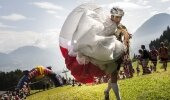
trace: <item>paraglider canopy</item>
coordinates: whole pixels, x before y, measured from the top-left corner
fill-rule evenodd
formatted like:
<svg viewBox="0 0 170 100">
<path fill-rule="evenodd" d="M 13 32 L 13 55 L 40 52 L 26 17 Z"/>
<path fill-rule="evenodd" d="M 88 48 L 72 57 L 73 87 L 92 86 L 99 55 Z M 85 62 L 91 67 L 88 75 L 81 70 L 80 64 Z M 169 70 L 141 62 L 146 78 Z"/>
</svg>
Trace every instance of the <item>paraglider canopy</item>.
<svg viewBox="0 0 170 100">
<path fill-rule="evenodd" d="M 115 61 L 122 55 L 125 50 L 125 46 L 121 42 L 117 40 L 116 36 L 114 35 L 117 30 L 116 22 L 115 24 L 111 19 L 109 14 L 109 16 L 104 12 L 103 8 L 95 4 L 90 4 L 86 3 L 79 6 L 72 11 L 68 16 L 61 30 L 60 35 L 59 42 L 61 51 L 65 59 L 66 67 L 70 70 L 72 75 L 79 81 L 83 83 L 87 83 L 94 82 L 95 78 L 96 77 L 100 77 L 104 75 L 106 74 L 104 73 L 110 73 L 117 69 Z"/>
<path fill-rule="evenodd" d="M 17 85 L 17 88 L 15 89 L 19 89 L 22 88 L 24 84 L 29 83 L 32 79 L 37 78 L 35 79 L 40 79 L 44 77 L 45 76 L 49 77 L 54 83 L 56 87 L 59 86 L 61 86 L 63 83 L 61 79 L 62 78 L 58 76 L 60 75 L 58 75 L 52 71 L 52 70 L 47 68 L 43 66 L 37 66 L 30 71 L 26 70 L 25 72 L 24 70 L 24 75 L 20 80 Z M 50 66 L 49 68 L 51 68 Z"/>
</svg>

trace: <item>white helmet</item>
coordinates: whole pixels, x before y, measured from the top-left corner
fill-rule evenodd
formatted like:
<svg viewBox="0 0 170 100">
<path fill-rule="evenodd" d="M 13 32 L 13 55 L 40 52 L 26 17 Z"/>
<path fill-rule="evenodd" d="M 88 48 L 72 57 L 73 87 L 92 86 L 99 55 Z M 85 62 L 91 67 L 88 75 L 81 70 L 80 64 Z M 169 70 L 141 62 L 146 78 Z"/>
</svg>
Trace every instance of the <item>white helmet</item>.
<svg viewBox="0 0 170 100">
<path fill-rule="evenodd" d="M 113 7 L 110 11 L 111 15 L 116 16 L 124 16 L 124 11 L 122 9 L 115 7 Z"/>
</svg>

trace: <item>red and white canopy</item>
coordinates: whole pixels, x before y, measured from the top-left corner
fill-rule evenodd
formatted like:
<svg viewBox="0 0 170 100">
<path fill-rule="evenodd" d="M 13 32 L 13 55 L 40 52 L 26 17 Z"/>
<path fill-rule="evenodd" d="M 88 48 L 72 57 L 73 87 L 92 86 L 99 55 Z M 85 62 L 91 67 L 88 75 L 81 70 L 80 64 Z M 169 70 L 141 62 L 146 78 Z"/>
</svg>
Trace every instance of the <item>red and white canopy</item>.
<svg viewBox="0 0 170 100">
<path fill-rule="evenodd" d="M 83 4 L 74 9 L 69 15 L 66 20 L 61 30 L 60 35 L 59 42 L 61 51 L 65 60 L 66 65 L 69 70 L 70 70 L 72 75 L 79 81 L 83 83 L 88 83 L 93 82 L 95 77 L 100 77 L 104 75 L 106 74 L 104 73 L 110 73 L 116 70 L 116 65 L 114 61 L 119 58 L 121 54 L 125 51 L 124 45 L 119 41 L 116 38 L 113 34 L 116 32 L 117 28 L 115 23 L 111 21 L 109 17 L 105 14 L 102 8 L 97 5 L 93 4 Z"/>
</svg>

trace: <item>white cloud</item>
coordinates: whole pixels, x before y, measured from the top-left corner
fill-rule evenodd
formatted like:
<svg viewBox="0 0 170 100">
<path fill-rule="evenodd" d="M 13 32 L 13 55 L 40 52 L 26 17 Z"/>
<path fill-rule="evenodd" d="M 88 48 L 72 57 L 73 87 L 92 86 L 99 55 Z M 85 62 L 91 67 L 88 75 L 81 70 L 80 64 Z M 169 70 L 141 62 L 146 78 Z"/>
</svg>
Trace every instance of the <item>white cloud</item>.
<svg viewBox="0 0 170 100">
<path fill-rule="evenodd" d="M 35 43 L 33 45 L 43 48 L 56 47 L 59 43 L 58 44 L 59 40 L 58 42 L 59 34 L 60 30 L 56 28 L 57 29 L 49 29 L 45 31 L 45 33 L 40 36 L 42 38 L 38 38 L 36 42 L 35 40 Z"/>
<path fill-rule="evenodd" d="M 6 16 L 2 16 L 0 17 L 7 20 L 16 21 L 23 20 L 27 18 L 23 15 L 14 13 Z"/>
<path fill-rule="evenodd" d="M 23 46 L 26 46 L 31 45 L 36 46 L 41 48 L 45 48 L 56 47 L 58 44 L 58 39 L 57 39 L 59 35 L 59 29 L 58 31 L 56 30 L 48 30 L 44 33 L 39 33 L 31 31 L 13 31 L 5 30 L 1 30 L 0 33 L 0 52 L 9 52 Z"/>
<path fill-rule="evenodd" d="M 37 6 L 38 7 L 48 10 L 63 10 L 65 8 L 62 7 L 49 2 L 34 2 L 33 4 Z"/>
<path fill-rule="evenodd" d="M 161 2 L 169 2 L 170 0 L 161 0 Z"/>
<path fill-rule="evenodd" d="M 150 1 L 143 1 L 143 5 L 147 5 L 149 2 Z"/>
<path fill-rule="evenodd" d="M 57 28 L 53 29 L 50 29 L 46 30 L 46 33 L 49 33 L 47 32 L 52 33 L 59 34 L 59 33 L 61 29 Z"/>
<path fill-rule="evenodd" d="M 61 19 L 63 17 L 56 15 L 56 14 L 58 10 L 64 10 L 64 8 L 62 6 L 56 5 L 52 3 L 48 2 L 34 2 L 33 5 L 37 5 L 35 6 L 45 9 L 47 13 L 52 14 L 58 19 Z"/>
<path fill-rule="evenodd" d="M 169 7 L 166 9 L 170 11 L 170 7 Z"/>
<path fill-rule="evenodd" d="M 50 14 L 54 15 L 54 17 L 58 19 L 62 19 L 62 17 L 58 15 L 57 16 L 57 12 L 53 10 L 47 10 L 46 12 Z"/>
<path fill-rule="evenodd" d="M 132 1 L 130 0 L 124 0 L 122 1 L 127 2 Z"/>
<path fill-rule="evenodd" d="M 57 15 L 55 17 L 58 19 L 62 19 L 62 17 Z"/>
<path fill-rule="evenodd" d="M 58 13 L 57 12 L 53 10 L 47 10 L 47 13 L 54 14 Z"/>
<path fill-rule="evenodd" d="M 36 41 L 38 36 L 37 33 L 33 32 L 23 31 L 24 32 L 11 31 L 3 30 L 5 31 L 0 31 L 1 36 L 0 39 L 0 47 L 1 45 L 0 50 L 1 52 L 5 52 L 9 51 L 8 52 L 13 50 L 19 47 L 26 45 L 31 45 L 35 42 L 33 41 Z"/>
<path fill-rule="evenodd" d="M 154 10 L 156 11 L 152 11 L 151 14 L 152 15 L 158 14 L 160 12 L 158 11 Z"/>
<path fill-rule="evenodd" d="M 76 0 L 76 3 L 80 4 L 85 3 L 94 3 L 96 1 L 94 0 Z"/>
<path fill-rule="evenodd" d="M 141 10 L 146 9 L 152 7 L 150 6 L 144 6 L 140 5 L 130 2 L 117 2 L 107 5 L 104 6 L 111 8 L 114 6 L 122 8 L 128 10 Z"/>
<path fill-rule="evenodd" d="M 64 17 L 57 15 L 57 12 L 53 10 L 47 10 L 47 13 L 52 14 L 53 14 L 55 18 L 60 19 L 62 19 Z"/>
<path fill-rule="evenodd" d="M 151 1 L 145 0 L 138 0 L 137 3 L 142 5 L 146 5 Z"/>
<path fill-rule="evenodd" d="M 15 26 L 12 26 L 6 25 L 0 22 L 0 28 L 15 28 Z"/>
</svg>

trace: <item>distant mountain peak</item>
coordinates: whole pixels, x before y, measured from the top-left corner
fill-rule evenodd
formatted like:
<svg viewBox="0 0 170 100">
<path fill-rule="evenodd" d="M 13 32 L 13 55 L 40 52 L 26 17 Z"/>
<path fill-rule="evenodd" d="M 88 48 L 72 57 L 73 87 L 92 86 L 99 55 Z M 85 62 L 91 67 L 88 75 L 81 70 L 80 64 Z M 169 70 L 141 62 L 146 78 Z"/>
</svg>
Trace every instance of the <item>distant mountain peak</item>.
<svg viewBox="0 0 170 100">
<path fill-rule="evenodd" d="M 47 66 L 52 66 L 57 67 L 54 69 L 58 69 L 55 71 L 61 71 L 63 66 L 61 67 L 62 66 L 58 63 L 63 61 L 61 60 L 63 59 L 59 59 L 60 56 L 58 55 L 57 51 L 50 50 L 44 49 L 38 47 L 32 46 L 23 46 L 25 47 L 21 47 L 15 50 L 8 54 L 0 53 L 0 70 L 11 70 L 16 68 L 19 69 L 25 69 L 30 70 L 28 69 L 33 68 L 38 65 Z"/>
<path fill-rule="evenodd" d="M 19 52 L 19 54 L 23 53 L 23 54 L 25 53 L 38 52 L 42 51 L 40 52 L 44 51 L 44 50 L 38 47 L 34 46 L 25 46 L 18 48 L 10 53 L 11 54 L 18 54 Z"/>
<path fill-rule="evenodd" d="M 134 34 L 134 36 L 138 36 L 136 37 L 145 35 L 147 36 L 150 35 L 154 35 L 158 36 L 155 34 L 162 34 L 159 32 L 162 32 L 165 28 L 166 30 L 166 27 L 170 25 L 170 15 L 166 13 L 160 13 L 158 14 L 157 14 L 148 19 L 145 23 L 144 21 L 144 24 L 140 26 Z"/>
<path fill-rule="evenodd" d="M 163 32 L 166 28 L 167 30 L 167 26 L 170 26 L 170 15 L 166 13 L 158 13 L 160 14 L 156 14 L 154 15 L 142 24 L 136 31 L 133 35 L 133 44 L 132 42 L 133 51 L 138 51 L 136 50 L 140 49 L 140 45 L 142 44 L 146 45 L 147 48 L 151 40 L 153 40 L 159 37 L 160 37 L 160 36 Z"/>
<path fill-rule="evenodd" d="M 152 17 L 157 16 L 170 16 L 170 14 L 166 13 L 159 13 L 157 14 L 156 14 Z"/>
<path fill-rule="evenodd" d="M 14 51 L 21 50 L 22 50 L 25 49 L 23 50 L 28 49 L 26 50 L 33 49 L 39 49 L 40 51 L 40 48 L 35 46 L 22 46 L 24 47 L 20 47 Z"/>
</svg>

